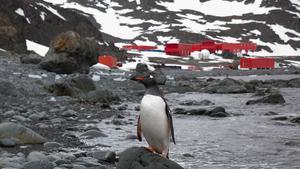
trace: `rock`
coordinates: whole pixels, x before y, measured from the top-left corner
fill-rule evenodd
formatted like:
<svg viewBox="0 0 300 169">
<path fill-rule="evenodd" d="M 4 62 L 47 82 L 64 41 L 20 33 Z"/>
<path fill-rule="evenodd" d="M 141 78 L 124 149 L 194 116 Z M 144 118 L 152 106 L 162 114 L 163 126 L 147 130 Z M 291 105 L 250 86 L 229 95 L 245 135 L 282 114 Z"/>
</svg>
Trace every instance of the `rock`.
<svg viewBox="0 0 300 169">
<path fill-rule="evenodd" d="M 208 100 L 203 100 L 199 102 L 194 100 L 188 100 L 186 101 L 181 102 L 178 104 L 188 106 L 194 105 L 203 106 L 213 105 L 215 104 Z"/>
<path fill-rule="evenodd" d="M 86 38 L 81 38 L 79 34 L 75 32 L 71 31 L 66 32 L 62 33 L 57 36 L 52 40 L 50 44 L 50 48 L 45 57 L 40 64 L 41 68 L 42 68 L 48 71 L 54 72 L 60 74 L 69 74 L 77 72 L 80 73 L 89 73 L 89 67 L 97 63 L 97 59 L 99 52 L 100 47 L 95 40 Z"/>
<path fill-rule="evenodd" d="M 14 138 L 20 141 L 21 144 L 41 144 L 46 142 L 46 139 L 33 131 L 30 129 L 19 124 L 17 124 L 9 122 L 5 122 L 0 124 L 0 139 Z"/>
<path fill-rule="evenodd" d="M 90 77 L 86 75 L 77 74 L 73 74 L 71 75 L 70 75 L 65 78 L 59 79 L 56 83 L 52 84 L 51 85 L 46 87 L 51 93 L 53 93 L 58 96 L 69 96 L 77 98 L 84 98 L 87 93 L 96 89 L 96 87 L 94 83 Z"/>
<path fill-rule="evenodd" d="M 278 116 L 280 117 L 275 117 L 270 120 L 281 121 L 285 121 L 289 119 L 288 117 L 284 116 Z"/>
<path fill-rule="evenodd" d="M 106 161 L 104 162 L 114 163 L 116 160 L 116 154 L 115 152 L 107 151 L 96 151 L 94 152 L 88 153 L 87 155 L 88 157 L 92 157 L 100 161 Z"/>
<path fill-rule="evenodd" d="M 23 144 L 20 142 L 21 141 L 15 138 L 2 138 L 4 139 L 0 139 L 0 146 L 3 147 L 12 147 Z"/>
<path fill-rule="evenodd" d="M 62 114 L 63 117 L 76 117 L 78 113 L 76 111 L 72 110 L 66 110 L 68 111 L 64 111 Z"/>
<path fill-rule="evenodd" d="M 211 93 L 246 93 L 248 92 L 246 87 L 244 86 L 244 82 L 236 80 L 230 78 L 226 78 L 220 81 L 216 81 L 216 80 L 211 82 L 208 86 L 203 89 L 204 92 Z"/>
<path fill-rule="evenodd" d="M 86 132 L 85 132 L 79 136 L 84 137 L 86 137 L 84 138 L 90 139 L 98 137 L 109 137 L 107 135 L 102 133 L 101 131 L 95 130 L 90 130 Z"/>
<path fill-rule="evenodd" d="M 194 156 L 188 153 L 184 153 L 183 156 L 185 157 L 194 158 Z"/>
<path fill-rule="evenodd" d="M 127 135 L 125 138 L 125 140 L 138 140 L 138 137 L 135 135 Z"/>
<path fill-rule="evenodd" d="M 38 160 L 34 161 L 30 161 L 24 164 L 22 168 L 23 169 L 53 169 L 54 167 L 54 165 L 52 163 L 47 160 Z"/>
<path fill-rule="evenodd" d="M 29 116 L 30 119 L 33 120 L 48 120 L 49 119 L 47 114 L 44 110 L 43 112 L 37 113 L 35 113 Z"/>
<path fill-rule="evenodd" d="M 186 110 L 181 108 L 177 108 L 174 110 L 174 114 L 179 114 L 194 115 L 205 115 L 207 111 L 206 109 L 200 109 L 202 108 L 196 109 Z"/>
<path fill-rule="evenodd" d="M 274 104 L 284 104 L 285 102 L 285 100 L 283 96 L 279 93 L 271 93 L 271 94 L 262 98 L 255 100 L 250 100 L 246 102 L 246 105 L 259 104 L 259 103 Z"/>
<path fill-rule="evenodd" d="M 15 84 L 10 83 L 12 82 L 1 80 L 0 78 L 0 95 L 6 96 L 10 96 L 15 97 L 20 95 L 20 94 L 14 85 Z"/>
<path fill-rule="evenodd" d="M 270 111 L 270 112 L 265 113 L 264 115 L 267 116 L 271 116 L 278 115 L 278 113 Z"/>
<path fill-rule="evenodd" d="M 296 79 L 292 79 L 288 81 L 288 85 L 289 87 L 300 88 L 300 78 L 294 78 Z"/>
<path fill-rule="evenodd" d="M 103 89 L 97 89 L 97 90 L 89 92 L 86 96 L 84 100 L 85 100 L 92 103 L 98 102 L 105 103 L 117 102 L 120 101 L 120 98 L 111 92 L 111 91 Z"/>
<path fill-rule="evenodd" d="M 291 118 L 290 122 L 293 123 L 300 124 L 300 117 L 295 117 Z"/>
<path fill-rule="evenodd" d="M 41 152 L 33 151 L 32 153 L 31 151 L 27 157 L 28 162 L 29 161 L 44 160 L 48 160 L 46 156 Z"/>
<path fill-rule="evenodd" d="M 21 63 L 26 64 L 39 64 L 42 60 L 44 58 L 39 55 L 33 52 L 27 55 L 25 54 L 23 54 L 20 58 Z"/>
<path fill-rule="evenodd" d="M 44 144 L 44 148 L 48 150 L 58 150 L 58 148 L 62 147 L 62 144 L 55 142 L 47 142 L 45 143 Z"/>
<path fill-rule="evenodd" d="M 63 164 L 71 164 L 71 162 L 67 160 L 61 159 L 57 159 L 59 160 L 55 160 L 54 163 L 58 166 L 62 165 Z"/>
<path fill-rule="evenodd" d="M 141 147 L 133 147 L 126 150 L 120 154 L 120 158 L 116 168 L 119 169 L 146 169 L 144 168 L 153 169 L 183 169 L 182 167 L 173 161 L 172 161 L 157 154 L 152 153 L 146 150 L 145 148 Z"/>
</svg>

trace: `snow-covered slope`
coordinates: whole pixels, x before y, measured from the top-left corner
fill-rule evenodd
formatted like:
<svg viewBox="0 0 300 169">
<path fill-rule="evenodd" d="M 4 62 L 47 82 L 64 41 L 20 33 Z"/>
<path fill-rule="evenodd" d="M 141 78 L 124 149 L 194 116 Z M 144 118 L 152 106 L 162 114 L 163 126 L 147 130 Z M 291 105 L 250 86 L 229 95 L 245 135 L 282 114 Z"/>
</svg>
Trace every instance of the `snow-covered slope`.
<svg viewBox="0 0 300 169">
<path fill-rule="evenodd" d="M 90 26 L 96 28 L 89 32 L 89 36 L 95 35 L 96 38 L 101 34 L 104 42 L 110 42 L 118 44 L 128 43 L 162 45 L 172 40 L 189 43 L 198 42 L 205 39 L 209 39 L 226 42 L 231 42 L 252 41 L 259 45 L 258 51 L 254 54 L 261 55 L 300 55 L 300 0 L 190 0 L 186 1 L 182 0 L 91 0 L 84 1 L 80 0 L 38 0 L 30 3 L 36 3 L 32 7 L 39 11 L 40 22 L 48 25 L 49 16 L 54 17 L 62 21 L 72 23 L 75 28 Z M 28 8 L 24 9 L 14 9 L 17 15 L 24 18 L 29 24 L 35 25 L 29 22 L 33 19 L 28 12 Z M 87 18 L 90 23 L 86 22 L 76 25 L 76 18 L 72 17 L 72 13 L 76 13 Z M 45 45 L 40 39 L 35 42 Z M 34 36 L 33 41 L 42 36 Z"/>
</svg>

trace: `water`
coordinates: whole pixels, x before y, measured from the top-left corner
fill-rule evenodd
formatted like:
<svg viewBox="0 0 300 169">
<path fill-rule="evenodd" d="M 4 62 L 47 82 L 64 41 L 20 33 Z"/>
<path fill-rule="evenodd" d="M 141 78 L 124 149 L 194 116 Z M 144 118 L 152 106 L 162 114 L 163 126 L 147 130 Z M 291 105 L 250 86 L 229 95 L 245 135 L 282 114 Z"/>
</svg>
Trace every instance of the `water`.
<svg viewBox="0 0 300 169">
<path fill-rule="evenodd" d="M 216 106 L 222 106 L 234 116 L 220 119 L 203 116 L 173 115 L 177 145 L 171 144 L 170 151 L 170 158 L 186 168 L 195 169 L 273 169 L 300 169 L 300 125 L 296 125 L 286 121 L 275 121 L 271 120 L 274 116 L 265 116 L 264 114 L 270 111 L 276 112 L 282 115 L 300 116 L 300 88 L 280 90 L 286 100 L 286 104 L 282 105 L 245 105 L 246 101 L 253 99 L 252 94 L 215 94 L 193 93 L 179 94 L 175 93 L 166 95 L 171 108 L 180 107 L 178 103 L 185 100 L 202 100 L 206 99 L 214 102 Z M 147 146 L 146 141 L 140 142 L 136 140 L 125 140 L 127 135 L 136 133 L 137 112 L 133 109 L 138 103 L 126 103 L 130 106 L 124 113 L 126 119 L 120 119 L 133 124 L 118 126 L 104 123 L 107 121 L 110 122 L 110 118 L 98 124 L 98 127 L 104 131 L 110 137 L 86 140 L 86 143 L 90 145 L 105 144 L 112 146 L 108 149 L 119 152 L 129 147 L 136 146 Z M 184 157 L 183 153 L 189 153 L 195 157 Z M 210 109 L 214 106 L 197 106 L 203 108 Z M 287 145 L 287 143 L 295 142 L 297 144 Z"/>
</svg>

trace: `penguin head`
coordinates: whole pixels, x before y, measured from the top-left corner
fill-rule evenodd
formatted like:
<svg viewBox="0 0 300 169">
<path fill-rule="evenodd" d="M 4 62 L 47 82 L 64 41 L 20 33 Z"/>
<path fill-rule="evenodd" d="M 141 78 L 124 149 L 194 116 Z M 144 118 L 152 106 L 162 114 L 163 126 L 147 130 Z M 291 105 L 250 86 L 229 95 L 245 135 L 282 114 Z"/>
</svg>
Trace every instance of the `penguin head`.
<svg viewBox="0 0 300 169">
<path fill-rule="evenodd" d="M 157 83 L 155 79 L 150 73 L 144 74 L 137 73 L 137 74 L 132 75 L 130 78 L 130 79 L 138 82 L 143 84 L 146 88 L 148 87 L 157 85 Z"/>
</svg>

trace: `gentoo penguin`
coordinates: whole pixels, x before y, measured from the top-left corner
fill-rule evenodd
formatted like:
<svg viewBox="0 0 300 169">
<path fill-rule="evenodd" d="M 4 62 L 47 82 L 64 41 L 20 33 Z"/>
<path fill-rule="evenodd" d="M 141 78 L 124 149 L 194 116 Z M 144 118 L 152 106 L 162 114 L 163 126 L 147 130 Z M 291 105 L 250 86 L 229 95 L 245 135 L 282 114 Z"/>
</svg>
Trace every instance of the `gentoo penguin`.
<svg viewBox="0 0 300 169">
<path fill-rule="evenodd" d="M 171 135 L 174 143 L 175 144 L 174 132 L 173 125 L 172 117 L 170 113 L 170 109 L 165 99 L 162 94 L 162 93 L 159 89 L 155 79 L 149 74 L 144 75 L 140 74 L 141 75 L 134 75 L 130 78 L 141 83 L 146 87 L 146 91 L 141 101 L 140 108 L 140 115 L 138 119 L 137 134 L 139 141 L 142 141 L 142 134 L 143 134 L 149 146 L 147 149 L 152 152 L 156 152 L 167 158 L 168 158 L 170 138 Z"/>
</svg>

